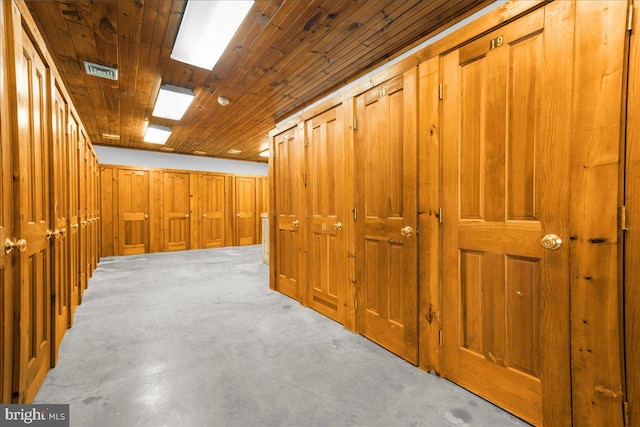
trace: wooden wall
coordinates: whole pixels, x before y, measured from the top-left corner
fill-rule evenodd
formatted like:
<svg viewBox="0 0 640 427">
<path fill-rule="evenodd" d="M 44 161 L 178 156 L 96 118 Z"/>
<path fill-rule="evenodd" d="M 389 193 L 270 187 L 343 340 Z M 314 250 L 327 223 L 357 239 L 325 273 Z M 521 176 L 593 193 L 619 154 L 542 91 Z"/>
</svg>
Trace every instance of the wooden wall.
<svg viewBox="0 0 640 427">
<path fill-rule="evenodd" d="M 638 425 L 637 342 L 633 333 L 638 311 L 633 225 L 627 235 L 626 304 L 622 296 L 622 241 L 618 223 L 625 176 L 620 154 L 623 150 L 629 33 L 627 29 L 628 2 L 555 1 L 538 3 L 510 2 L 443 39 L 365 79 L 361 79 L 271 132 L 270 286 L 376 342 L 423 369 L 439 373 L 536 425 L 623 425 L 630 407 L 631 425 Z M 633 174 L 637 151 L 630 144 L 627 148 L 627 205 L 637 206 Z M 634 117 L 638 72 L 632 64 L 628 137 L 638 138 Z M 623 312 L 627 313 L 626 375 L 624 359 Z M 631 56 L 637 54 L 637 44 L 631 36 Z"/>
<path fill-rule="evenodd" d="M 101 256 L 108 256 L 240 245 L 257 244 L 261 243 L 261 230 L 260 213 L 268 211 L 268 200 L 264 189 L 267 185 L 267 177 L 225 174 L 167 169 L 132 167 L 115 165 L 100 165 L 101 173 L 100 189 L 101 223 Z"/>
<path fill-rule="evenodd" d="M 0 3 L 0 131 L 2 136 L 0 150 L 1 167 L 0 182 L 0 240 L 5 248 L 0 253 L 0 311 L 2 322 L 0 337 L 0 391 L 2 403 L 31 403 L 48 370 L 56 364 L 59 347 L 67 329 L 72 326 L 75 309 L 82 301 L 82 295 L 98 262 L 99 217 L 98 200 L 99 169 L 95 152 L 44 42 L 24 3 L 19 1 L 8 1 Z"/>
</svg>

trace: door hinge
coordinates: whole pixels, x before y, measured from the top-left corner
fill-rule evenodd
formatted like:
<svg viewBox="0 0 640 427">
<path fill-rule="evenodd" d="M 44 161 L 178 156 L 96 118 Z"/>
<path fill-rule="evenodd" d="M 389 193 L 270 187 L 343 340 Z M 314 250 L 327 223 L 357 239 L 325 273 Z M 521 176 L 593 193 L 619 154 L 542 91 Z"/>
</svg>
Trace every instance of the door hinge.
<svg viewBox="0 0 640 427">
<path fill-rule="evenodd" d="M 355 284 L 356 282 L 356 275 L 357 274 L 353 273 L 351 282 Z"/>
<path fill-rule="evenodd" d="M 355 208 L 354 207 L 353 212 L 354 221 L 357 221 L 357 208 Z"/>
<path fill-rule="evenodd" d="M 628 31 L 632 31 L 633 18 L 633 14 L 634 8 L 633 9 L 633 4 L 632 2 L 629 6 L 628 17 L 627 25 L 627 29 Z"/>
<path fill-rule="evenodd" d="M 438 212 L 436 215 L 438 219 L 439 224 L 442 224 L 443 222 L 443 220 L 442 207 L 439 207 Z"/>
<path fill-rule="evenodd" d="M 357 130 L 357 118 L 355 117 L 353 117 L 353 130 Z"/>
<path fill-rule="evenodd" d="M 629 403 L 626 401 L 624 401 L 623 404 L 623 409 L 624 425 L 625 427 L 629 427 L 631 425 L 630 422 L 630 418 Z"/>
<path fill-rule="evenodd" d="M 358 308 L 358 300 L 356 297 L 354 300 L 354 308 L 357 312 Z"/>
<path fill-rule="evenodd" d="M 308 186 L 307 185 L 307 180 L 306 173 L 303 173 L 302 175 L 302 179 L 304 187 Z"/>
<path fill-rule="evenodd" d="M 439 99 L 442 100 L 443 98 L 443 85 L 441 82 L 439 85 Z"/>
<path fill-rule="evenodd" d="M 439 331 L 439 346 L 442 346 L 443 344 L 443 331 L 441 328 Z"/>
<path fill-rule="evenodd" d="M 626 206 L 622 205 L 620 209 L 620 226 L 622 231 L 629 231 L 629 228 L 627 223 Z"/>
</svg>

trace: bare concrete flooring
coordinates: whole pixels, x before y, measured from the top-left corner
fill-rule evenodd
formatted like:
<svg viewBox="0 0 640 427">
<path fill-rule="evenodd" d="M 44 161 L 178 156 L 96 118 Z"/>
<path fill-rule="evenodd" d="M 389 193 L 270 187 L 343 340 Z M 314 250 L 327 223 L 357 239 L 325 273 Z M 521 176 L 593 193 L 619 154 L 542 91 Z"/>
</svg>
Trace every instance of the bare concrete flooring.
<svg viewBox="0 0 640 427">
<path fill-rule="evenodd" d="M 504 426 L 527 425 L 520 420 L 448 381 L 422 371 L 361 336 L 353 334 L 329 319 L 268 288 L 268 266 L 261 263 L 261 246 L 252 246 L 103 258 L 76 313 L 74 327 L 68 331 L 61 345 L 58 366 L 50 371 L 34 403 L 69 403 L 72 426 L 397 426 Z"/>
</svg>

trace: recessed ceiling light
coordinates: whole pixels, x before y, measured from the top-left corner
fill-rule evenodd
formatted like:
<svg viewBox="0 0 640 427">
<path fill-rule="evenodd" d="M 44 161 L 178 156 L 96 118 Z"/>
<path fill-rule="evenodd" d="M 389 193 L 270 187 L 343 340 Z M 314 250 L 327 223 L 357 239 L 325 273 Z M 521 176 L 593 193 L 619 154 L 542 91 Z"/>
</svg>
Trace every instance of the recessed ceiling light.
<svg viewBox="0 0 640 427">
<path fill-rule="evenodd" d="M 197 1 L 187 1 L 187 3 L 172 52 L 170 56 L 172 59 L 206 69 L 211 71 L 231 40 L 247 14 L 253 5 L 253 0 Z"/>
<path fill-rule="evenodd" d="M 145 133 L 143 141 L 156 144 L 165 144 L 172 132 L 170 128 L 164 126 L 154 125 L 149 125 Z"/>
<path fill-rule="evenodd" d="M 152 116 L 165 118 L 175 120 L 180 120 L 189 107 L 195 96 L 194 92 L 189 89 L 167 84 L 160 87 L 160 90 L 152 114 Z"/>
<path fill-rule="evenodd" d="M 243 152 L 240 150 L 234 149 L 232 149 L 227 152 L 230 154 L 239 154 Z"/>
</svg>

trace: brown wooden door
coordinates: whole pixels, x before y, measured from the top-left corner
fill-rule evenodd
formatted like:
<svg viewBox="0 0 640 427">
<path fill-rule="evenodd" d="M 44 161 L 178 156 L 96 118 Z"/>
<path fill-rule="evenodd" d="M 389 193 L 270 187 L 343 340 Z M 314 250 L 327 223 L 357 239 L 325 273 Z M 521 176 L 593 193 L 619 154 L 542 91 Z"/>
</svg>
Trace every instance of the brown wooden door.
<svg viewBox="0 0 640 427">
<path fill-rule="evenodd" d="M 53 223 L 50 230 L 51 234 L 49 238 L 52 245 L 52 287 L 54 294 L 52 314 L 54 326 L 52 331 L 53 335 L 52 364 L 56 365 L 58 357 L 58 349 L 66 331 L 70 326 L 71 309 L 69 271 L 70 266 L 67 227 L 69 208 L 69 183 L 67 141 L 67 117 L 68 107 L 66 101 L 55 84 L 54 86 L 53 111 L 53 127 L 50 156 L 51 174 L 50 188 L 51 202 L 51 212 Z"/>
<path fill-rule="evenodd" d="M 256 178 L 248 177 L 234 177 L 234 196 L 235 218 L 235 227 L 236 245 L 240 246 L 245 245 L 252 245 L 257 243 L 256 222 Z"/>
<path fill-rule="evenodd" d="M 570 425 L 569 338 L 568 209 L 568 145 L 571 123 L 564 115 L 571 107 L 569 91 L 572 69 L 572 45 L 571 2 L 555 2 L 443 57 L 444 96 L 443 119 L 444 286 L 443 291 L 444 376 L 536 425 Z M 544 235 L 559 235 L 565 245 L 557 250 L 544 249 L 540 243 Z"/>
<path fill-rule="evenodd" d="M 308 229 L 308 285 L 307 302 L 308 306 L 341 323 L 345 321 L 345 298 L 347 282 L 347 214 L 345 186 L 345 148 L 343 107 L 340 105 L 307 121 L 307 183 L 309 222 Z"/>
<path fill-rule="evenodd" d="M 69 208 L 67 233 L 68 237 L 69 261 L 70 304 L 71 314 L 70 323 L 73 324 L 73 315 L 80 302 L 80 285 L 81 281 L 80 258 L 80 235 L 79 231 L 80 227 L 79 189 L 79 143 L 78 122 L 72 114 L 68 114 L 68 147 L 67 156 L 69 171 Z"/>
<path fill-rule="evenodd" d="M 417 239 L 415 235 L 417 226 L 417 127 L 416 70 L 411 70 L 357 97 L 357 115 L 356 148 L 358 181 L 357 188 L 357 255 L 356 259 L 357 283 L 357 331 L 410 362 L 416 364 L 418 347 L 417 304 Z"/>
<path fill-rule="evenodd" d="M 225 243 L 225 177 L 212 175 L 199 175 L 200 184 L 199 187 L 200 193 L 202 222 L 201 223 L 201 248 L 223 247 Z"/>
<path fill-rule="evenodd" d="M 118 231 L 117 235 L 118 241 L 118 255 L 139 254 L 149 252 L 149 171 L 137 170 L 118 169 Z"/>
<path fill-rule="evenodd" d="M 48 132 L 51 115 L 48 106 L 49 86 L 49 71 L 26 33 L 20 28 L 22 46 L 16 52 L 18 107 L 18 123 L 20 136 L 14 155 L 18 171 L 17 190 L 15 208 L 18 212 L 16 236 L 26 242 L 26 251 L 13 255 L 20 285 L 16 290 L 16 306 L 20 327 L 15 337 L 16 343 L 17 367 L 14 379 L 14 389 L 20 393 L 17 402 L 32 402 L 50 366 L 51 356 L 51 257 L 50 244 L 46 237 L 50 222 L 49 193 Z"/>
<path fill-rule="evenodd" d="M 11 159 L 12 139 L 12 133 L 15 129 L 9 113 L 10 107 L 10 93 L 7 78 L 7 69 L 4 65 L 0 67 L 0 207 L 0 269 L 0 402 L 9 404 L 12 400 L 13 378 L 13 334 L 15 323 L 13 312 L 14 281 L 13 276 L 13 257 L 18 255 L 5 254 L 4 245 L 6 239 L 15 237 L 13 225 L 13 164 Z M 0 61 L 6 63 L 9 59 L 5 41 L 6 28 L 4 15 L 7 8 L 0 4 L 0 57 Z"/>
<path fill-rule="evenodd" d="M 292 131 L 278 135 L 274 139 L 273 174 L 275 193 L 274 201 L 275 223 L 273 240 L 275 246 L 269 250 L 274 251 L 272 267 L 273 274 L 272 278 L 275 282 L 275 289 L 288 296 L 297 300 L 299 299 L 301 272 L 300 266 L 301 262 L 301 218 L 302 202 L 304 198 L 302 183 L 302 170 L 303 158 L 299 134 Z"/>
<path fill-rule="evenodd" d="M 163 172 L 163 179 L 164 209 L 164 250 L 169 251 L 189 249 L 190 199 L 189 173 L 185 173 Z"/>
</svg>

